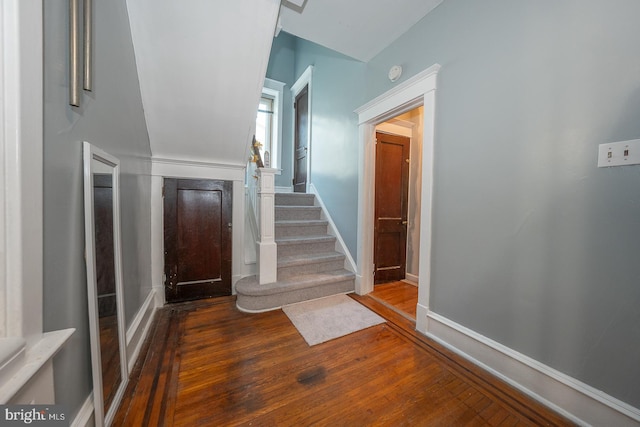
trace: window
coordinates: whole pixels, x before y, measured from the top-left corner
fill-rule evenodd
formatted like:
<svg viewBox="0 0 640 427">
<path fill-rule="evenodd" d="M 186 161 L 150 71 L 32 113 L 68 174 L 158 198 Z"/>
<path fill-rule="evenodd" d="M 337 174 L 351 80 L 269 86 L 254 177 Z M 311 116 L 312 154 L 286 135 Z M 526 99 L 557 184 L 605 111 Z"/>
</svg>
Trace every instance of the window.
<svg viewBox="0 0 640 427">
<path fill-rule="evenodd" d="M 257 141 L 261 144 L 260 149 L 260 153 L 266 167 L 269 167 L 273 164 L 271 158 L 273 152 L 272 147 L 273 135 L 274 103 L 274 99 L 263 94 L 260 100 L 256 122 L 256 131 L 255 136 Z"/>
<path fill-rule="evenodd" d="M 260 151 L 266 166 L 277 169 L 281 169 L 282 129 L 283 107 L 284 83 L 266 78 L 265 81 L 258 109 L 256 121 L 256 140 L 262 144 Z M 267 163 L 266 151 L 269 153 L 269 162 Z"/>
</svg>

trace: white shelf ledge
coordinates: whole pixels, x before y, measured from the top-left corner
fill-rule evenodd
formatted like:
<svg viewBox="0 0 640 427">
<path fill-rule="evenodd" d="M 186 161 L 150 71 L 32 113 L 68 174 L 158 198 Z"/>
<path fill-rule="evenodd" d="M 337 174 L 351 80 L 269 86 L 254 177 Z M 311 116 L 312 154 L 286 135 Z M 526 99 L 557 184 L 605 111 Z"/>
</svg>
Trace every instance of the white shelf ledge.
<svg viewBox="0 0 640 427">
<path fill-rule="evenodd" d="M 74 332 L 74 328 L 49 332 L 42 334 L 41 338 L 32 345 L 25 347 L 24 340 L 16 338 L 12 339 L 6 338 L 2 338 L 3 350 L 4 355 L 4 345 L 6 341 L 11 347 L 11 352 L 7 352 L 5 363 L 0 366 L 0 376 L 4 376 L 5 368 L 10 376 L 7 380 L 0 383 L 0 404 L 5 404 L 23 388 L 31 378 L 35 376 L 42 367 L 51 359 L 52 359 L 62 346 Z"/>
</svg>

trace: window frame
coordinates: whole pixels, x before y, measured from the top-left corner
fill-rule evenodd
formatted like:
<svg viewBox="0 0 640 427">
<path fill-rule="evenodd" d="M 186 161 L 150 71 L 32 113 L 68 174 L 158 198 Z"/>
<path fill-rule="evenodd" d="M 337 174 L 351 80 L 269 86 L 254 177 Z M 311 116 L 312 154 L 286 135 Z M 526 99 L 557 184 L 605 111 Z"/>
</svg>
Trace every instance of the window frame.
<svg viewBox="0 0 640 427">
<path fill-rule="evenodd" d="M 277 170 L 276 174 L 280 174 L 282 167 L 282 146 L 284 99 L 284 91 L 285 83 L 267 78 L 265 78 L 261 95 L 261 97 L 265 96 L 273 99 L 273 108 L 272 135 L 270 157 L 270 167 Z"/>
</svg>

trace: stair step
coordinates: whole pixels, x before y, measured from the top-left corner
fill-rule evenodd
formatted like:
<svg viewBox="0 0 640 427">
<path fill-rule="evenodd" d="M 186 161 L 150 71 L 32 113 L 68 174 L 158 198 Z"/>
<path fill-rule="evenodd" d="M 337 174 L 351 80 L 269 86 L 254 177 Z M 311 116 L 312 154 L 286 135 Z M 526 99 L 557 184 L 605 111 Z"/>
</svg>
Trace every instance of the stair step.
<svg viewBox="0 0 640 427">
<path fill-rule="evenodd" d="M 283 257 L 278 257 L 278 278 L 287 278 L 309 274 L 321 273 L 329 271 L 343 269 L 345 256 L 337 252 L 333 252 L 318 254 L 302 254 Z"/>
<path fill-rule="evenodd" d="M 275 205 L 300 206 L 314 206 L 315 198 L 314 194 L 304 193 L 275 193 Z"/>
<path fill-rule="evenodd" d="M 288 206 L 285 205 L 281 206 L 275 206 L 275 220 L 319 220 L 321 217 L 321 207 L 311 206 Z"/>
<path fill-rule="evenodd" d="M 283 220 L 275 222 L 275 238 L 278 239 L 286 237 L 294 237 L 326 235 L 328 223 L 326 220 Z"/>
<path fill-rule="evenodd" d="M 336 251 L 336 237 L 327 234 L 328 221 L 322 219 L 322 208 L 314 206 L 315 198 L 314 194 L 296 193 L 275 193 L 275 237 L 278 248 L 277 282 L 260 286 L 256 276 L 244 278 L 236 283 L 237 306 L 241 311 L 258 312 L 277 309 L 285 305 L 332 295 L 355 292 L 355 274 L 344 268 L 345 255 Z"/>
<path fill-rule="evenodd" d="M 355 274 L 346 270 L 342 269 L 318 274 L 310 274 L 283 279 L 271 284 L 258 284 L 256 276 L 245 277 L 236 283 L 237 298 L 236 305 L 241 311 L 256 312 L 274 310 L 288 304 L 314 299 L 337 294 L 354 292 L 355 286 Z"/>
<path fill-rule="evenodd" d="M 320 236 L 310 236 L 296 237 L 277 239 L 276 242 L 278 246 L 278 258 L 283 257 L 300 254 L 314 254 L 335 251 L 336 237 L 324 234 Z"/>
</svg>

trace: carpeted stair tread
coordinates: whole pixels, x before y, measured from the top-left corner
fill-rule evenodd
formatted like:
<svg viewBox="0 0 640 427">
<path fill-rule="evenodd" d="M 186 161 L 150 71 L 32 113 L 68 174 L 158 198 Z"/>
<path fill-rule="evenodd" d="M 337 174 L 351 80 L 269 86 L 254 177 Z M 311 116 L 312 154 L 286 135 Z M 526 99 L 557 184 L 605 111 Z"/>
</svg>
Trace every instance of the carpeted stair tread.
<svg viewBox="0 0 640 427">
<path fill-rule="evenodd" d="M 324 225 L 328 225 L 328 221 L 324 220 L 278 220 L 274 222 L 276 227 L 281 226 L 312 226 L 316 225 L 320 226 Z"/>
<path fill-rule="evenodd" d="M 337 237 L 326 234 L 328 235 L 305 236 L 299 237 L 285 237 L 276 239 L 276 243 L 279 245 L 299 245 L 316 243 L 325 242 L 335 242 Z"/>
<path fill-rule="evenodd" d="M 278 259 L 278 268 L 288 267 L 292 266 L 301 265 L 306 265 L 310 264 L 327 262 L 329 261 L 344 260 L 344 255 L 337 252 L 329 252 L 331 253 L 311 254 L 301 254 L 283 257 Z"/>
<path fill-rule="evenodd" d="M 277 282 L 260 285 L 256 276 L 246 277 L 236 283 L 237 307 L 241 310 L 249 312 L 258 312 L 276 309 L 288 304 L 327 296 L 353 292 L 355 288 L 355 274 L 345 269 L 345 255 L 336 251 L 337 237 L 328 234 L 328 221 L 323 219 L 322 208 L 315 205 L 315 198 L 314 194 L 296 193 L 275 193 L 275 240 L 278 246 L 277 261 Z"/>
<path fill-rule="evenodd" d="M 316 274 L 308 274 L 286 278 L 273 283 L 260 285 L 257 281 L 257 276 L 246 277 L 237 282 L 236 287 L 237 292 L 249 296 L 258 296 L 271 295 L 320 286 L 348 280 L 354 280 L 355 274 L 344 269 Z"/>
<path fill-rule="evenodd" d="M 305 193 L 276 193 L 275 198 L 275 206 L 287 205 L 308 206 L 313 206 L 315 201 L 315 197 L 313 194 Z"/>
</svg>

